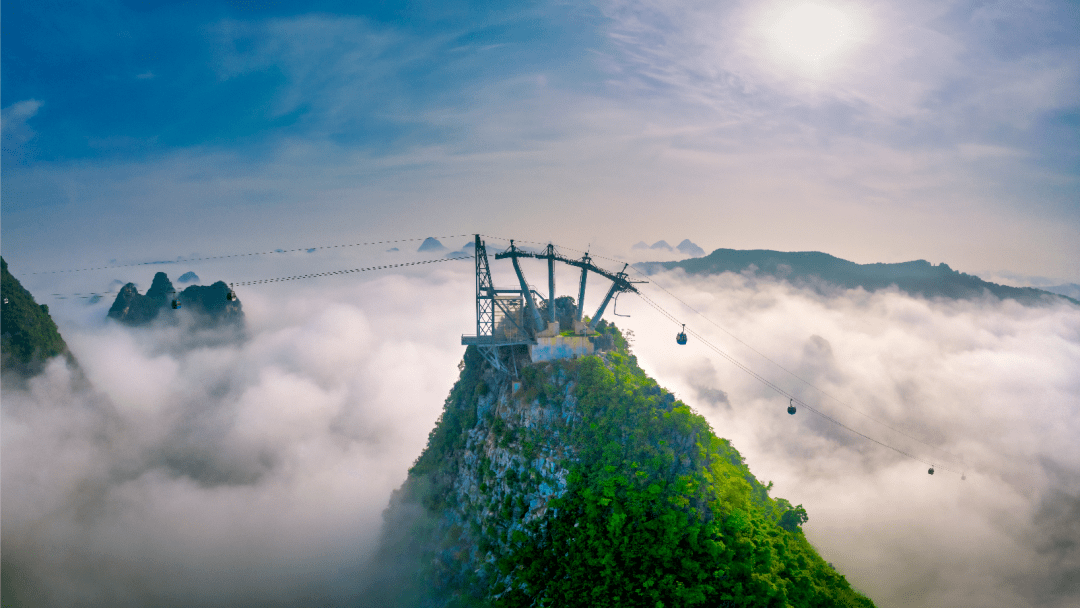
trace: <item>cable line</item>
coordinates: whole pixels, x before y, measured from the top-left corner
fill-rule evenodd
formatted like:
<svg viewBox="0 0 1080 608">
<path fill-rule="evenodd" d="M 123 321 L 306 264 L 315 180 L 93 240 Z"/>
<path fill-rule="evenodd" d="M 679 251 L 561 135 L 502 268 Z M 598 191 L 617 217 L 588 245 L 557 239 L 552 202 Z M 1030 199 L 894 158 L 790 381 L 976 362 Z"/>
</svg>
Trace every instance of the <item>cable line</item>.
<svg viewBox="0 0 1080 608">
<path fill-rule="evenodd" d="M 427 238 L 446 239 L 473 236 L 470 234 L 398 239 L 347 244 L 328 245 L 281 250 L 265 251 L 222 255 L 183 259 L 173 262 L 146 262 L 95 267 L 32 272 L 28 274 L 48 274 L 67 273 L 141 266 L 148 266 L 236 258 L 255 256 L 279 254 L 326 249 L 344 248 L 362 246 L 397 243 L 426 240 Z"/>
<path fill-rule="evenodd" d="M 955 469 L 938 465 L 869 436 L 824 413 L 758 373 L 708 340 L 705 336 L 685 327 L 681 321 L 651 298 L 639 291 L 634 290 L 642 300 L 663 316 L 677 325 L 683 325 L 683 332 L 691 334 L 707 347 L 762 384 L 824 419 L 856 435 L 904 456 L 931 466 L 931 472 L 936 468 L 956 473 Z M 853 407 L 782 366 L 724 328 L 653 280 L 653 284 L 669 296 L 766 360 L 801 382 L 849 409 L 893 431 L 949 456 L 955 461 L 962 460 L 946 450 L 934 446 L 889 425 Z M 230 287 L 258 285 L 331 276 L 473 259 L 473 256 L 457 256 L 418 261 L 376 265 L 366 267 L 235 282 L 229 283 Z M 283 253 L 418 241 L 428 238 L 446 239 L 462 237 L 470 235 L 451 235 L 444 236 L 375 241 L 360 243 L 223 255 L 188 259 L 181 262 L 189 262 L 235 258 Z M 34 272 L 30 274 L 52 274 L 161 264 L 159 262 L 147 262 L 103 267 Z M 117 293 L 112 291 L 70 294 L 77 297 L 90 298 Z M 624 261 L 605 256 L 589 254 L 593 257 L 620 263 Z M 546 246 L 544 243 L 515 239 L 516 242 Z M 480 235 L 491 239 L 509 241 L 510 239 L 488 235 Z M 575 248 L 559 246 L 563 249 L 583 253 L 590 253 Z M 62 294 L 50 294 L 62 299 L 67 298 Z M 647 276 L 635 267 L 634 271 L 642 276 Z"/>
<path fill-rule="evenodd" d="M 688 309 L 725 333 L 729 336 L 784 372 L 839 404 L 886 428 L 948 456 L 955 461 L 963 460 L 947 450 L 937 447 L 892 426 L 848 404 L 842 400 L 801 377 L 759 351 L 684 301 L 656 282 L 652 275 L 647 275 L 635 268 L 634 269 L 639 275 L 650 278 L 650 283 L 677 301 Z"/>
<path fill-rule="evenodd" d="M 926 442 L 886 423 L 854 407 L 796 374 L 756 349 L 657 283 L 653 277 L 642 272 L 635 265 L 631 265 L 632 270 L 640 276 L 649 278 L 651 283 L 684 306 L 760 356 L 767 361 L 799 381 L 839 404 L 890 430 L 950 457 L 955 463 L 963 460 L 949 451 Z M 762 382 L 766 382 L 770 387 L 787 395 L 783 390 L 754 373 L 749 372 Z M 593 258 L 598 258 L 620 263 L 626 261 L 590 253 Z M 746 371 L 750 371 L 726 354 L 714 348 L 730 361 Z M 558 248 L 583 253 L 587 252 L 570 247 L 559 245 Z M 677 324 L 681 324 L 672 316 L 664 310 L 664 315 Z M 545 244 L 531 241 L 514 239 L 515 241 L 540 245 Z M 500 240 L 510 240 L 500 237 L 482 235 Z M 807 404 L 806 408 L 825 416 Z M 650 304 L 656 309 L 659 305 L 649 299 Z M 693 332 L 688 332 L 704 340 L 699 335 Z M 643 294 L 639 294 L 643 299 L 647 299 Z M 796 399 L 799 403 L 803 401 Z"/>
<path fill-rule="evenodd" d="M 325 272 L 290 276 L 230 283 L 230 286 L 239 286 L 256 285 L 297 280 L 315 278 L 336 275 L 341 275 L 358 272 L 364 272 L 394 268 L 438 263 L 459 260 L 473 260 L 472 256 L 466 256 L 464 257 L 454 257 L 412 262 L 367 267 Z"/>
<path fill-rule="evenodd" d="M 425 265 L 458 260 L 472 260 L 472 256 L 459 256 L 393 264 L 380 265 L 360 268 L 332 271 L 263 279 L 242 281 L 229 283 L 229 287 L 258 285 L 297 280 L 372 271 L 411 266 Z M 119 292 L 112 291 L 110 292 L 88 292 L 88 295 L 79 293 L 69 294 L 61 294 L 55 293 L 49 294 L 59 299 L 66 299 L 70 297 L 91 298 L 95 296 L 113 295 Z"/>
<path fill-rule="evenodd" d="M 828 421 L 852 433 L 904 456 L 931 466 L 932 468 L 944 470 L 959 474 L 962 472 L 951 468 L 939 465 L 869 436 L 851 427 L 828 415 L 788 392 L 757 373 L 738 360 L 707 340 L 704 336 L 690 329 L 684 329 L 685 332 L 694 336 L 706 346 L 761 383 L 784 397 L 788 397 L 791 402 L 796 403 Z M 639 297 L 658 312 L 676 324 L 681 324 L 679 320 L 655 302 L 643 294 L 638 293 Z"/>
</svg>

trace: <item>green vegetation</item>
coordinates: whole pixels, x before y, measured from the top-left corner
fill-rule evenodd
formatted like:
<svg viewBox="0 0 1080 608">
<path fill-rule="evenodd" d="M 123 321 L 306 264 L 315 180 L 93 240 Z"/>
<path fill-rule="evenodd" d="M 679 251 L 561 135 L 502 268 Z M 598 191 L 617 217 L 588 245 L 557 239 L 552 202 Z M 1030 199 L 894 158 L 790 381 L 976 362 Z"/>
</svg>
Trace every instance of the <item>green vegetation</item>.
<svg viewBox="0 0 1080 608">
<path fill-rule="evenodd" d="M 679 401 L 673 401 L 624 354 L 611 353 L 606 364 L 598 356 L 580 360 L 575 393 L 584 423 L 574 428 L 570 442 L 582 451 L 571 473 L 569 492 L 551 503 L 558 515 L 535 521 L 527 532 L 518 532 L 498 565 L 504 576 L 497 589 L 497 606 L 555 606 L 574 605 L 611 606 L 873 606 L 872 602 L 858 594 L 816 554 L 797 526 L 806 521 L 806 511 L 781 499 L 773 500 L 748 471 L 737 451 L 726 440 L 716 437 L 705 420 Z"/>
<path fill-rule="evenodd" d="M 7 261 L 0 258 L 0 291 L 3 301 L 0 311 L 0 349 L 3 369 L 13 369 L 30 373 L 35 372 L 48 358 L 67 353 L 67 347 L 49 313 L 47 304 L 38 305 L 31 294 L 9 273 Z"/>
<path fill-rule="evenodd" d="M 617 349 L 604 355 L 530 365 L 520 370 L 521 388 L 511 397 L 474 348 L 467 349 L 461 375 L 425 448 L 387 513 L 388 531 L 382 552 L 384 559 L 417 563 L 397 599 L 414 596 L 400 605 L 479 606 L 759 606 L 763 607 L 874 606 L 819 557 L 798 527 L 808 519 L 805 508 L 768 495 L 771 487 L 758 483 L 733 445 L 715 435 L 707 422 L 639 369 L 624 336 L 614 325 L 601 322 L 597 328 Z M 550 489 L 559 485 L 554 472 L 530 463 L 555 461 L 563 476 L 563 490 L 553 494 L 540 515 L 528 517 L 543 483 Z M 553 413 L 543 424 L 521 422 L 523 413 L 539 409 Z M 473 490 L 463 494 L 460 483 L 471 475 Z M 401 505 L 422 504 L 422 518 Z M 491 405 L 493 396 L 504 405 L 500 414 Z M 416 589 L 427 589 L 428 599 L 415 598 Z"/>
</svg>

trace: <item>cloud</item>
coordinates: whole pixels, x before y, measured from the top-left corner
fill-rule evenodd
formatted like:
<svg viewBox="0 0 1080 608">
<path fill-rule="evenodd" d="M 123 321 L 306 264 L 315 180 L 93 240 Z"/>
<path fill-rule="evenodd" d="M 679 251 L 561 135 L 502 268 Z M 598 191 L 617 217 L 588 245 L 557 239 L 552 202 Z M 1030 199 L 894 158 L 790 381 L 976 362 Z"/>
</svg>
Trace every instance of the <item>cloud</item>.
<svg viewBox="0 0 1080 608">
<path fill-rule="evenodd" d="M 47 593 L 44 605 L 299 605 L 313 597 L 340 606 L 360 588 L 363 559 L 372 550 L 388 498 L 422 448 L 456 374 L 462 351 L 457 337 L 474 327 L 472 264 L 448 262 L 401 274 L 359 275 L 247 287 L 241 291 L 250 336 L 242 343 L 183 344 L 178 326 L 133 330 L 100 322 L 105 309 L 57 302 L 61 329 L 89 377 L 89 387 L 56 362 L 24 388 L 3 379 L 3 531 L 4 574 Z M 695 336 L 682 348 L 673 342 L 677 330 L 633 297 L 621 299 L 619 324 L 635 332 L 635 351 L 648 372 L 707 417 L 718 435 L 731 439 L 762 482 L 775 481 L 774 494 L 806 506 L 811 519 L 804 529 L 824 557 L 881 605 L 1064 607 L 1077 600 L 1078 536 L 1074 514 L 1080 499 L 1079 411 L 1080 315 L 1074 307 L 1025 307 L 995 300 L 926 302 L 895 292 L 802 292 L 782 283 L 730 274 L 693 280 L 670 272 L 649 277 L 798 376 L 899 431 L 895 432 L 821 395 L 647 284 L 641 288 L 697 331 L 759 372 L 842 422 L 939 466 L 932 478 L 922 464 L 846 432 L 804 410 L 788 416 L 786 401 L 705 348 Z M 314 253 L 265 260 L 250 272 L 295 271 L 281 264 L 310 264 Z M 594 310 L 604 290 L 591 280 L 585 309 Z M 498 285 L 514 283 L 508 270 L 495 263 Z M 558 275 L 561 292 L 577 284 L 570 271 Z"/>
<path fill-rule="evenodd" d="M 238 290 L 247 314 L 249 338 L 241 342 L 183 346 L 182 327 L 159 326 L 134 330 L 100 320 L 61 327 L 85 374 L 85 381 L 57 360 L 24 387 L 5 376 L 3 388 L 3 564 L 7 594 L 9 572 L 17 593 L 32 594 L 39 606 L 228 606 L 340 604 L 362 583 L 355 574 L 378 534 L 383 508 L 423 446 L 455 378 L 462 350 L 456 338 L 471 325 L 471 266 L 460 271 L 450 268 L 417 274 L 375 276 L 360 283 L 328 280 L 302 287 L 292 284 Z"/>
<path fill-rule="evenodd" d="M 644 303 L 626 299 L 632 318 L 619 320 L 635 330 L 637 353 L 645 369 L 705 415 L 719 435 L 732 439 L 760 480 L 776 482 L 773 494 L 806 506 L 811 519 L 804 529 L 821 554 L 881 606 L 1072 606 L 1080 597 L 1080 533 L 1073 514 L 1080 504 L 1080 452 L 1074 439 L 1080 432 L 1080 310 L 1073 306 L 1025 307 L 1006 301 L 925 301 L 894 292 L 841 291 L 824 297 L 782 283 L 729 274 L 692 280 L 680 272 L 649 277 L 783 367 L 867 415 L 860 414 L 797 379 L 648 284 L 642 287 L 690 328 L 821 411 L 874 438 L 938 465 L 935 476 L 926 475 L 927 466 L 849 433 L 801 408 L 794 417 L 786 414 L 787 400 L 728 363 L 692 336 L 687 347 L 675 345 L 676 326 L 665 325 Z"/>
<path fill-rule="evenodd" d="M 34 130 L 29 127 L 28 121 L 35 116 L 44 103 L 35 99 L 29 99 L 14 103 L 3 109 L 0 115 L 0 136 L 5 161 L 24 159 L 26 153 L 25 146 L 36 134 Z"/>
<path fill-rule="evenodd" d="M 174 254 L 187 249 L 185 241 L 221 243 L 224 252 L 284 237 L 312 245 L 353 233 L 388 236 L 408 225 L 410 234 L 476 231 L 537 236 L 621 250 L 641 234 L 691 239 L 709 250 L 718 247 L 820 250 L 863 263 L 932 259 L 969 272 L 987 270 L 1056 277 L 1054 283 L 1075 282 L 1078 225 L 1070 107 L 1076 105 L 1076 45 L 1061 32 L 1060 5 L 1031 5 L 1030 14 L 1007 6 L 975 16 L 962 6 L 872 4 L 859 11 L 868 33 L 839 55 L 835 70 L 817 80 L 774 66 L 754 27 L 766 17 L 757 3 L 709 5 L 603 2 L 598 15 L 562 8 L 414 26 L 328 13 L 215 21 L 197 28 L 198 68 L 210 81 L 192 81 L 191 90 L 230 100 L 220 112 L 189 105 L 152 131 L 185 133 L 148 156 L 110 157 L 111 130 L 83 128 L 88 138 L 64 138 L 103 146 L 101 155 L 78 162 L 42 162 L 4 172 L 5 251 L 60 267 L 70 263 L 48 257 L 101 255 L 100 234 L 124 233 L 111 247 Z M 43 245 L 58 237 L 70 245 L 63 252 Z M 1009 51 L 996 31 L 1010 31 Z"/>
</svg>

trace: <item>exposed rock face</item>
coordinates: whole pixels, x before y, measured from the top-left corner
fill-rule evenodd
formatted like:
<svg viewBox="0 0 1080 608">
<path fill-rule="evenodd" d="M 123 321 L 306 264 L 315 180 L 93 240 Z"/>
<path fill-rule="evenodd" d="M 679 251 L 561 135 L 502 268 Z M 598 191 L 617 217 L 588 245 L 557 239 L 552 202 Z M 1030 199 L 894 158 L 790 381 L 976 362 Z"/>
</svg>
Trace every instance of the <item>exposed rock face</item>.
<svg viewBox="0 0 1080 608">
<path fill-rule="evenodd" d="M 244 318 L 241 302 L 238 298 L 230 301 L 227 297 L 230 289 L 224 282 L 219 281 L 207 286 L 192 285 L 186 288 L 180 293 L 180 299 L 183 304 L 184 309 L 200 317 L 204 325 L 212 325 L 229 324 L 242 325 Z"/>
<path fill-rule="evenodd" d="M 612 327 L 619 351 L 596 356 L 527 365 L 516 380 L 491 368 L 473 347 L 467 349 L 460 377 L 425 448 L 386 511 L 380 549 L 366 572 L 370 590 L 357 600 L 360 606 L 534 606 L 538 605 L 701 606 L 873 606 L 817 555 L 798 527 L 807 520 L 803 508 L 769 496 L 727 441 L 717 438 L 704 420 L 645 375 L 625 348 L 625 339 Z"/>
<path fill-rule="evenodd" d="M 39 371 L 46 360 L 57 355 L 70 355 L 66 345 L 49 313 L 47 304 L 38 305 L 33 297 L 9 271 L 6 260 L 0 259 L 0 296 L 0 369 L 13 370 L 31 375 Z"/>
<path fill-rule="evenodd" d="M 498 544 L 498 535 L 517 530 L 546 513 L 549 501 L 567 491 L 567 466 L 574 457 L 573 447 L 559 444 L 560 429 L 579 419 L 566 374 L 557 387 L 563 398 L 542 405 L 515 396 L 511 382 L 488 369 L 472 388 L 475 395 L 452 394 L 450 400 L 475 400 L 475 409 L 462 420 L 448 411 L 433 432 L 429 446 L 413 468 L 406 484 L 394 493 L 387 511 L 383 551 L 395 568 L 381 573 L 379 586 L 386 595 L 370 605 L 404 606 L 421 605 L 432 598 L 483 594 L 476 572 L 489 562 L 492 543 Z M 470 354 L 466 374 L 476 374 L 483 363 Z M 548 442 L 523 445 L 524 440 L 548 436 Z M 425 554 L 418 562 L 415 549 Z M 420 562 L 425 561 L 431 566 L 425 569 Z"/>
<path fill-rule="evenodd" d="M 227 299 L 229 288 L 224 282 L 219 281 L 209 286 L 191 285 L 178 294 L 165 273 L 158 271 L 145 295 L 140 295 L 134 283 L 128 283 L 121 289 L 108 313 L 109 317 L 131 326 L 147 325 L 164 314 L 175 320 L 183 309 L 196 317 L 199 325 L 212 327 L 222 324 L 243 324 L 242 306 L 238 298 L 231 301 Z M 170 304 L 174 298 L 179 300 L 182 308 L 175 311 Z"/>
<path fill-rule="evenodd" d="M 170 296 L 176 291 L 165 273 L 159 271 L 154 277 L 150 288 L 145 295 L 140 295 L 134 283 L 128 283 L 121 289 L 109 311 L 107 316 L 129 325 L 136 326 L 148 324 L 159 316 L 162 310 L 167 307 L 171 308 Z"/>
</svg>

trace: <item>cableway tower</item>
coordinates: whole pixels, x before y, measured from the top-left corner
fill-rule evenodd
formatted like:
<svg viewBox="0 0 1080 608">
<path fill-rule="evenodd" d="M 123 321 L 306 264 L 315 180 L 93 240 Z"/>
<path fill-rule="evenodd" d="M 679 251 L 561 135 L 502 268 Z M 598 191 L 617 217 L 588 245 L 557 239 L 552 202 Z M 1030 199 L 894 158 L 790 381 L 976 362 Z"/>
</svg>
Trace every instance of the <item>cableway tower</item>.
<svg viewBox="0 0 1080 608">
<path fill-rule="evenodd" d="M 510 259 L 519 283 L 518 289 L 499 289 L 493 285 L 485 243 L 476 235 L 474 248 L 476 275 L 476 335 L 462 335 L 462 344 L 476 346 L 485 359 L 502 372 L 516 365 L 508 350 L 516 346 L 527 346 L 532 362 L 592 354 L 604 346 L 595 336 L 595 329 L 609 303 L 621 292 L 638 292 L 633 284 L 641 282 L 627 280 L 626 264 L 621 272 L 612 273 L 594 265 L 587 252 L 581 259 L 571 259 L 559 254 L 551 243 L 541 252 L 535 253 L 518 248 L 511 239 L 509 249 L 495 255 L 495 260 Z M 554 268 L 557 261 L 579 268 L 581 272 L 572 328 L 562 328 L 557 315 Z M 587 323 L 582 320 L 585 291 L 589 271 L 612 281 L 611 285 L 598 309 Z M 528 285 L 518 260 L 527 257 L 548 261 L 548 293 L 546 298 Z M 546 319 L 542 314 L 542 309 L 547 311 Z"/>
</svg>

